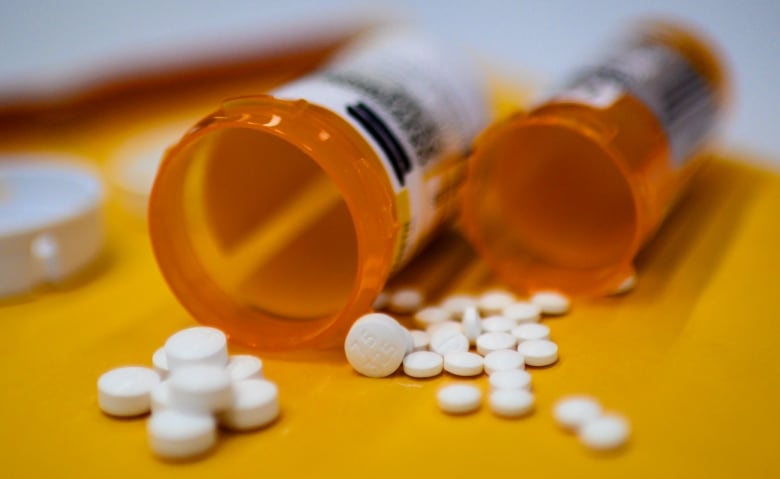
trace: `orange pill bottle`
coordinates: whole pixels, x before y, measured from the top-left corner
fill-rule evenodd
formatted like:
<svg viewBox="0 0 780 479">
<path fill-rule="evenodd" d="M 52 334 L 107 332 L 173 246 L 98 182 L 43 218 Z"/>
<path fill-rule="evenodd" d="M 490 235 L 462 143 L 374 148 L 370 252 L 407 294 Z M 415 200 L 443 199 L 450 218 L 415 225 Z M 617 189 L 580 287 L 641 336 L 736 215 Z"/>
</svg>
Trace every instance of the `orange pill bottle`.
<svg viewBox="0 0 780 479">
<path fill-rule="evenodd" d="M 229 100 L 195 126 L 166 153 L 152 191 L 149 212 L 150 237 L 159 266 L 172 291 L 197 320 L 220 328 L 236 341 L 264 350 L 328 346 L 342 342 L 350 324 L 368 310 L 389 277 L 412 257 L 439 226 L 453 218 L 457 207 L 457 191 L 465 173 L 465 154 L 474 137 L 489 123 L 488 97 L 479 74 L 458 54 L 421 35 L 400 28 L 375 32 L 347 47 L 320 71 L 264 95 Z"/>
<path fill-rule="evenodd" d="M 700 162 L 698 152 L 711 136 L 722 115 L 726 94 L 724 65 L 711 46 L 688 28 L 667 22 L 644 22 L 601 64 L 585 69 L 555 96 L 525 114 L 518 114 L 493 125 L 476 141 L 463 194 L 463 226 L 479 253 L 511 287 L 529 292 L 551 288 L 576 296 L 594 296 L 613 292 L 633 271 L 632 263 L 639 250 L 654 233 Z"/>
</svg>

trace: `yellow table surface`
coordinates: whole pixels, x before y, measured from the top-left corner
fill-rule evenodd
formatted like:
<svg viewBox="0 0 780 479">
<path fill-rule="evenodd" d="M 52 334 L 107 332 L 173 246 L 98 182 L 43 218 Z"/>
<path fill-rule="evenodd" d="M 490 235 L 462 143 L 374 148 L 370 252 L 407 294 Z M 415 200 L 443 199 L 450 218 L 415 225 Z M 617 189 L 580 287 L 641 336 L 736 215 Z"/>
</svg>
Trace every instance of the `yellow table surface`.
<svg viewBox="0 0 780 479">
<path fill-rule="evenodd" d="M 623 296 L 575 304 L 571 315 L 545 320 L 561 350 L 558 364 L 532 371 L 537 410 L 529 417 L 518 420 L 497 419 L 486 406 L 473 415 L 454 417 L 440 413 L 433 398 L 438 387 L 457 380 L 448 375 L 419 381 L 399 374 L 383 379 L 362 378 L 348 366 L 341 351 L 264 356 L 266 376 L 280 386 L 282 415 L 272 427 L 251 434 L 224 433 L 215 451 L 199 461 L 171 464 L 154 458 L 147 447 L 145 419 L 117 420 L 101 414 L 96 401 L 96 381 L 101 372 L 124 364 L 150 364 L 152 352 L 174 331 L 196 324 L 171 295 L 156 267 L 143 226 L 126 215 L 110 195 L 107 204 L 107 242 L 104 254 L 88 272 L 60 287 L 45 287 L 30 295 L 0 303 L 0 477 L 394 477 L 622 477 L 780 477 L 780 313 L 780 174 L 742 162 L 737 154 L 708 163 L 694 181 L 685 198 L 638 260 L 640 283 L 633 293 Z M 105 163 L 118 143 L 137 129 L 159 119 L 155 109 L 176 106 L 170 103 L 156 106 L 126 106 L 120 111 L 94 112 L 79 120 L 0 137 L 0 148 L 5 151 L 35 148 L 81 154 Z M 618 453 L 594 455 L 554 425 L 550 411 L 556 399 L 571 393 L 589 393 L 630 419 L 633 432 L 629 445 Z M 448 291 L 476 292 L 494 283 L 491 275 L 457 235 L 450 234 L 433 244 L 427 255 L 400 275 L 396 284 L 426 284 L 435 300 Z M 212 108 L 213 102 L 179 108 L 180 116 L 198 116 Z M 487 391 L 486 377 L 466 380 Z"/>
</svg>

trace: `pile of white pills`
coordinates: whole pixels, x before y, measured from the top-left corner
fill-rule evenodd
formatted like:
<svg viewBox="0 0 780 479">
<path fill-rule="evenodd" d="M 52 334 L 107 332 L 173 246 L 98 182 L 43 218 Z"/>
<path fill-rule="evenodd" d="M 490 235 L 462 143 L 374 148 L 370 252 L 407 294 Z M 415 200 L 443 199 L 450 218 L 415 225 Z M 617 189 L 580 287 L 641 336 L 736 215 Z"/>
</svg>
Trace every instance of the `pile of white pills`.
<svg viewBox="0 0 780 479">
<path fill-rule="evenodd" d="M 273 422 L 279 416 L 278 390 L 275 384 L 263 378 L 263 363 L 259 358 L 249 355 L 228 355 L 227 340 L 222 331 L 209 327 L 193 327 L 174 333 L 152 357 L 153 368 L 138 366 L 121 367 L 104 373 L 98 380 L 98 404 L 106 414 L 117 417 L 141 416 L 151 412 L 147 427 L 150 447 L 157 456 L 169 459 L 184 459 L 204 454 L 216 444 L 218 426 L 232 430 L 243 431 L 257 429 Z"/>
</svg>

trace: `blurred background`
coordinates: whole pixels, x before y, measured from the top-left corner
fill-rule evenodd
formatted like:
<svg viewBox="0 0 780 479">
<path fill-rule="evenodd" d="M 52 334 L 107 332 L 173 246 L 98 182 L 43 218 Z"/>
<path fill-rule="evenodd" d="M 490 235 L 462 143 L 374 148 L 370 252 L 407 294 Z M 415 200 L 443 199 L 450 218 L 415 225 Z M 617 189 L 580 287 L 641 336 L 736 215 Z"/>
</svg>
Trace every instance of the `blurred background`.
<svg viewBox="0 0 780 479">
<path fill-rule="evenodd" d="M 136 0 L 132 2 L 104 2 L 85 0 L 3 0 L 0 4 L 0 105 L 23 101 L 48 101 L 111 76 L 170 67 L 199 58 L 204 61 L 274 48 L 275 42 L 293 43 L 309 34 L 311 27 L 336 30 L 365 19 L 403 18 L 465 47 L 541 92 L 561 81 L 570 71 L 597 56 L 625 25 L 640 14 L 669 15 L 697 24 L 719 42 L 731 63 L 735 80 L 735 102 L 725 140 L 732 146 L 758 155 L 780 166 L 780 138 L 776 120 L 780 97 L 780 1 L 774 0 L 657 0 L 652 2 L 617 0 L 481 1 L 411 0 L 373 2 L 346 0 L 318 0 L 278 1 Z"/>
</svg>

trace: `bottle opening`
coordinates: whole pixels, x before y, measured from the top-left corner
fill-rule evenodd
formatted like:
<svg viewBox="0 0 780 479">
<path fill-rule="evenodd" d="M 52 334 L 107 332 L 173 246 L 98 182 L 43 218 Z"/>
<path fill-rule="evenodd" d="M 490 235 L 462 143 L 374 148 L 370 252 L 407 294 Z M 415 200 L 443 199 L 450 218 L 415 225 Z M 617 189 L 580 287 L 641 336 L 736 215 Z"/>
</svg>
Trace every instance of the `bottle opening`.
<svg viewBox="0 0 780 479">
<path fill-rule="evenodd" d="M 188 164 L 183 189 L 183 217 L 195 255 L 206 274 L 229 296 L 262 314 L 288 319 L 315 320 L 334 315 L 343 309 L 353 290 L 358 266 L 356 233 L 348 207 L 337 187 L 323 170 L 301 149 L 272 134 L 246 128 L 228 128 L 213 130 L 190 144 L 181 152 L 183 163 Z"/>
</svg>

